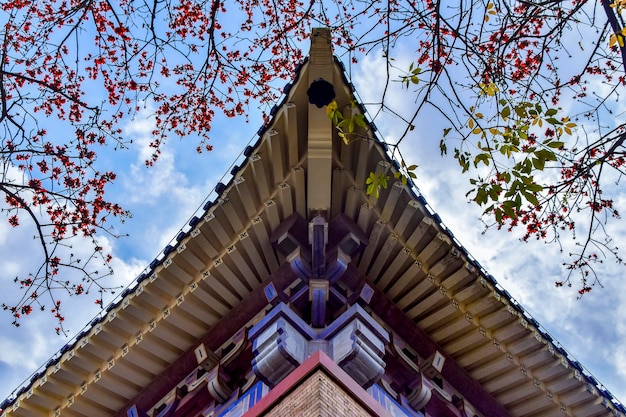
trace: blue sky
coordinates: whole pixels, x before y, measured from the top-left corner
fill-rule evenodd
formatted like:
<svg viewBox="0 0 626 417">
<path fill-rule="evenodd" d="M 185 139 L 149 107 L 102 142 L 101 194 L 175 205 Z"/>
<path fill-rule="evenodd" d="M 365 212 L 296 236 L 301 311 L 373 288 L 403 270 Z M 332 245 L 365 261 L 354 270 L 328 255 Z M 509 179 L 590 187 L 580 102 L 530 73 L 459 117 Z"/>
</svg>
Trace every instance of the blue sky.
<svg viewBox="0 0 626 417">
<path fill-rule="evenodd" d="M 626 360 L 626 310 L 619 307 L 626 302 L 626 283 L 622 278 L 624 266 L 605 264 L 604 289 L 597 288 L 578 301 L 574 290 L 554 288 L 554 282 L 563 278 L 562 263 L 564 259 L 556 246 L 539 242 L 521 243 L 517 234 L 492 230 L 485 233 L 478 206 L 467 203 L 468 178 L 461 176 L 454 160 L 439 158 L 440 125 L 424 121 L 411 133 L 404 150 L 406 159 L 419 165 L 417 185 L 430 204 L 461 243 L 539 322 L 550 333 L 618 398 L 626 400 L 626 370 L 622 365 Z M 197 155 L 194 141 L 173 139 L 168 142 L 161 158 L 153 168 L 146 168 L 144 161 L 150 153 L 147 147 L 153 122 L 148 109 L 126 125 L 126 133 L 135 142 L 129 150 L 117 151 L 108 148 L 100 159 L 102 163 L 118 173 L 118 180 L 110 192 L 134 217 L 118 227 L 120 233 L 130 236 L 118 239 L 103 236 L 99 242 L 114 255 L 112 284 L 127 285 L 150 263 L 203 203 L 226 172 L 226 183 L 230 169 L 261 124 L 260 112 L 254 111 L 247 124 L 242 118 L 218 120 L 213 132 L 213 152 Z M 0 398 L 5 398 L 69 340 L 54 333 L 55 322 L 49 313 L 37 313 L 25 320 L 20 328 L 12 327 L 8 316 L 0 316 Z M 29 267 L 33 239 L 21 229 L 10 229 L 4 220 L 0 225 L 0 271 L 10 271 L 10 277 Z M 384 76 L 384 68 L 375 52 L 353 67 L 352 79 L 363 102 L 376 101 L 378 81 Z M 66 306 L 66 327 L 71 334 L 77 334 L 99 312 L 92 295 L 73 298 Z M 380 135 L 389 138 L 398 137 L 400 127 L 393 120 L 383 117 L 376 120 Z M 399 90 L 388 96 L 398 108 L 410 105 L 411 98 Z M 626 224 L 622 221 L 610 225 L 618 239 L 626 237 Z M 621 192 L 616 200 L 622 203 L 626 202 L 626 194 Z"/>
</svg>

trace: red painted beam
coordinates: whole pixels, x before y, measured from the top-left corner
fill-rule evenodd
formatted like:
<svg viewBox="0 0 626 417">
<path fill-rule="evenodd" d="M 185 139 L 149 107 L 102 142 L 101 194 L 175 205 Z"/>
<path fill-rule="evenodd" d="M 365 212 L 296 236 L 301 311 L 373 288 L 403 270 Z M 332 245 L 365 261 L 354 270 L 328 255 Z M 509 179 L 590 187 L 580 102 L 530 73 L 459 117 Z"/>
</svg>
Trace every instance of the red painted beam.
<svg viewBox="0 0 626 417">
<path fill-rule="evenodd" d="M 318 370 L 322 370 L 351 397 L 369 412 L 373 415 L 386 417 L 391 415 L 385 409 L 344 371 L 328 356 L 319 350 L 314 353 L 290 374 L 286 377 L 264 397 L 251 408 L 243 417 L 255 417 L 263 415 L 287 396 L 312 374 Z"/>
</svg>

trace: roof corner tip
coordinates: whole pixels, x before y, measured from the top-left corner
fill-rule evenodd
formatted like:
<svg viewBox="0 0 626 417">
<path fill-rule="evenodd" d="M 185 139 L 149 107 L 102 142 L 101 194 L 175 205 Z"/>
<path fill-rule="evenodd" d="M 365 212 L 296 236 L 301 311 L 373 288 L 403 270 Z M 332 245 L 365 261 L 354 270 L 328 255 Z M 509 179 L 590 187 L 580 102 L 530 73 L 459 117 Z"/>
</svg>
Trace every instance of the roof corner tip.
<svg viewBox="0 0 626 417">
<path fill-rule="evenodd" d="M 314 65 L 318 64 L 325 65 L 331 64 L 333 61 L 332 41 L 330 29 L 326 27 L 324 28 L 316 28 L 312 29 L 311 38 L 310 63 Z"/>
</svg>

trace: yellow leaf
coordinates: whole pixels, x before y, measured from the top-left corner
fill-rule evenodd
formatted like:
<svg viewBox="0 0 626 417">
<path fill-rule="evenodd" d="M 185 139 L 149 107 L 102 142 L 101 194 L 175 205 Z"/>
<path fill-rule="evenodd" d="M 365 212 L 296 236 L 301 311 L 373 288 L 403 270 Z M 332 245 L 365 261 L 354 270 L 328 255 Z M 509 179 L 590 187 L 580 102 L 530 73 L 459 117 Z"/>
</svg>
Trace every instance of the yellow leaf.
<svg viewBox="0 0 626 417">
<path fill-rule="evenodd" d="M 619 34 L 615 34 L 615 33 L 611 35 L 610 40 L 609 42 L 610 46 L 613 46 L 618 43 L 619 47 L 624 47 L 624 37 L 621 33 Z"/>
<path fill-rule="evenodd" d="M 334 114 L 337 110 L 338 109 L 338 105 L 336 101 L 334 99 L 332 102 L 327 105 L 326 112 L 328 116 L 328 117 L 332 119 Z"/>
<path fill-rule="evenodd" d="M 468 122 L 468 125 L 469 129 L 473 129 L 475 125 L 474 120 L 470 118 Z"/>
<path fill-rule="evenodd" d="M 499 90 L 496 85 L 496 84 L 492 82 L 488 84 L 480 83 L 478 85 L 481 90 L 481 94 L 486 94 L 490 96 L 494 96 L 496 92 L 500 91 Z"/>
</svg>

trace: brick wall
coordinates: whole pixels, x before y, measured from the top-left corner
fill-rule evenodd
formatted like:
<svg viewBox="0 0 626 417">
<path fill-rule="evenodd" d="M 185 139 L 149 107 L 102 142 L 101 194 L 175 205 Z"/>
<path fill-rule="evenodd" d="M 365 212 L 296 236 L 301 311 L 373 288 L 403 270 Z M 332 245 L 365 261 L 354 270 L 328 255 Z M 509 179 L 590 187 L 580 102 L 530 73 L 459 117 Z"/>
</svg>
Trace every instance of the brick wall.
<svg viewBox="0 0 626 417">
<path fill-rule="evenodd" d="M 371 415 L 341 388 L 336 384 L 323 371 L 318 370 L 291 392 L 276 405 L 267 412 L 266 416 L 271 417 L 367 417 Z"/>
</svg>

